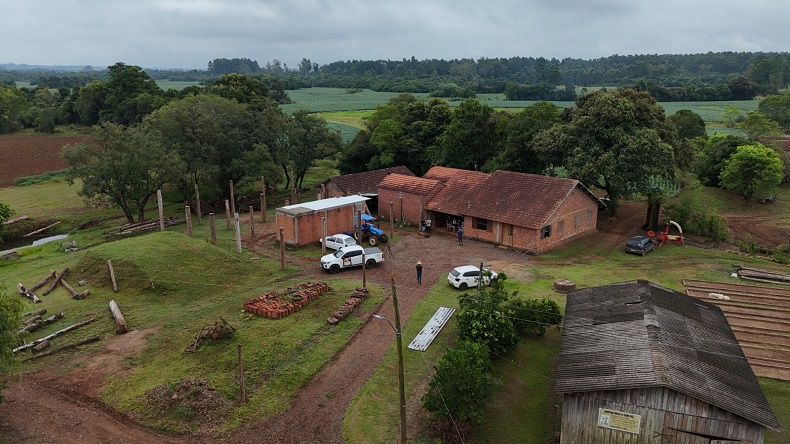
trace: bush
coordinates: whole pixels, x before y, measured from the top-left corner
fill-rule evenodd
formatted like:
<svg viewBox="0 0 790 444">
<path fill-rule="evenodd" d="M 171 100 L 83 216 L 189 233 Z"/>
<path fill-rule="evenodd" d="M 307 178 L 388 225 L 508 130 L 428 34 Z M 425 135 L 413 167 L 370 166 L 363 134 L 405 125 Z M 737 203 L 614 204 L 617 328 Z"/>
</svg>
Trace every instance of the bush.
<svg viewBox="0 0 790 444">
<path fill-rule="evenodd" d="M 714 211 L 705 206 L 702 193 L 702 185 L 696 180 L 684 189 L 676 200 L 664 206 L 664 214 L 681 225 L 685 233 L 700 235 L 716 241 L 726 241 L 730 236 L 725 218 Z"/>
<path fill-rule="evenodd" d="M 516 347 L 520 339 L 513 321 L 505 315 L 505 304 L 510 297 L 504 289 L 504 282 L 506 278 L 505 274 L 500 274 L 498 279 L 492 282 L 490 287 L 483 287 L 480 291 L 473 294 L 464 294 L 459 297 L 460 309 L 457 315 L 459 339 L 467 341 L 477 342 L 486 345 L 492 354 L 498 354 L 503 353 Z"/>
<path fill-rule="evenodd" d="M 506 309 L 507 315 L 512 319 L 517 330 L 520 334 L 527 333 L 532 333 L 541 336 L 545 335 L 546 326 L 557 326 L 561 323 L 563 318 L 559 304 L 555 301 L 547 297 L 542 298 L 518 299 L 509 302 Z"/>
<path fill-rule="evenodd" d="M 436 364 L 434 376 L 430 383 L 428 391 L 423 398 L 423 407 L 432 414 L 435 420 L 441 424 L 449 419 L 454 421 L 478 423 L 482 420 L 483 409 L 492 392 L 496 380 L 491 374 L 493 366 L 489 358 L 489 350 L 484 344 L 461 340 L 455 348 L 449 348 Z"/>
</svg>

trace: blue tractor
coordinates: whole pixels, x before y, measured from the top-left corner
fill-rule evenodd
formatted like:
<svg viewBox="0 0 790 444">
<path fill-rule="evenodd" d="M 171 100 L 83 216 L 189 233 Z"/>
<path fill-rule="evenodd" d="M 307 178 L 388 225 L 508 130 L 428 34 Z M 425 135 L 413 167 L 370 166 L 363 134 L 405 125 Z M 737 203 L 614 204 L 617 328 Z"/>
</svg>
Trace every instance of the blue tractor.
<svg viewBox="0 0 790 444">
<path fill-rule="evenodd" d="M 376 219 L 367 214 L 362 214 L 362 218 L 364 222 L 359 229 L 361 239 L 357 238 L 356 232 L 352 233 L 345 232 L 345 234 L 353 236 L 359 242 L 364 241 L 366 238 L 372 247 L 380 243 L 384 244 L 388 243 L 388 238 L 384 231 L 378 228 L 371 223 Z"/>
</svg>

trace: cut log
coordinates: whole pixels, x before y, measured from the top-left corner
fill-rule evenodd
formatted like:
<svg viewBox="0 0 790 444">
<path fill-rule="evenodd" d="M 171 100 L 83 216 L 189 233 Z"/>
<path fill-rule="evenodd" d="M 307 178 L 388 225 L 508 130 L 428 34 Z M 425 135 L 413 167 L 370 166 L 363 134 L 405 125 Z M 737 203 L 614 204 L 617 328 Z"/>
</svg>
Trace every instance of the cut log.
<svg viewBox="0 0 790 444">
<path fill-rule="evenodd" d="M 42 319 L 42 315 L 40 314 L 36 314 L 36 315 L 24 320 L 23 321 L 23 326 L 27 325 L 34 322 L 38 321 Z"/>
<path fill-rule="evenodd" d="M 122 314 L 117 304 L 113 299 L 109 303 L 109 307 L 116 324 L 116 334 L 122 334 L 128 332 L 127 327 L 125 319 Z"/>
<path fill-rule="evenodd" d="M 57 353 L 75 348 L 80 346 L 99 341 L 101 337 L 94 336 L 87 339 L 70 344 L 60 347 L 54 349 L 47 352 L 35 355 L 25 359 L 21 362 L 24 362 L 37 359 Z"/>
<path fill-rule="evenodd" d="M 60 312 L 45 319 L 41 319 L 39 315 L 39 319 L 27 324 L 21 329 L 17 333 L 32 332 L 42 327 L 53 323 L 63 318 L 63 312 Z"/>
<path fill-rule="evenodd" d="M 23 284 L 19 283 L 18 284 L 18 288 L 20 295 L 29 299 L 34 303 L 40 303 L 41 301 L 37 296 L 30 291 L 25 288 Z"/>
<path fill-rule="evenodd" d="M 79 300 L 83 299 L 89 295 L 90 295 L 90 291 L 86 290 L 81 293 L 77 293 L 73 288 L 73 287 L 66 282 L 65 279 L 61 279 L 61 283 L 63 286 L 72 297 L 74 299 Z"/>
<path fill-rule="evenodd" d="M 56 275 L 54 280 L 43 294 L 45 296 L 52 292 L 60 282 L 64 276 L 68 273 L 69 269 L 70 268 L 65 268 L 61 273 Z"/>
<path fill-rule="evenodd" d="M 47 311 L 47 309 L 39 309 L 39 310 L 32 312 L 28 312 L 24 314 L 23 313 L 23 317 L 35 316 L 39 316 L 45 314 Z"/>
<path fill-rule="evenodd" d="M 70 326 L 55 332 L 45 337 L 36 340 L 32 342 L 15 348 L 11 351 L 14 353 L 31 348 L 35 346 L 41 342 L 48 340 L 76 329 L 95 321 L 97 318 L 92 318 L 87 320 Z"/>
<path fill-rule="evenodd" d="M 42 342 L 35 346 L 32 350 L 33 354 L 38 353 L 45 349 L 49 347 L 50 343 L 49 341 L 42 341 Z"/>
<path fill-rule="evenodd" d="M 31 287 L 30 286 L 29 291 L 34 292 L 42 287 L 51 279 L 57 275 L 55 274 L 57 274 L 55 270 L 51 270 L 49 274 L 43 279 Z"/>
<path fill-rule="evenodd" d="M 61 223 L 61 221 L 57 221 L 57 222 L 51 224 L 47 226 L 29 233 L 23 235 L 23 237 L 27 237 L 40 233 Z"/>
<path fill-rule="evenodd" d="M 12 219 L 7 220 L 2 223 L 2 225 L 9 225 L 19 221 L 30 219 L 28 215 L 23 215 Z"/>
</svg>

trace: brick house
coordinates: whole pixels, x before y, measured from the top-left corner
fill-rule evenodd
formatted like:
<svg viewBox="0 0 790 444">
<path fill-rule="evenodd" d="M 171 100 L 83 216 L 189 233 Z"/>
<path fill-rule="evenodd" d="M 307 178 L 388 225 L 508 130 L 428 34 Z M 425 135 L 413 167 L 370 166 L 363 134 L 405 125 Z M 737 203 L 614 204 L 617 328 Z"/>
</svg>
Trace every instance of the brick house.
<svg viewBox="0 0 790 444">
<path fill-rule="evenodd" d="M 326 218 L 328 235 L 352 230 L 358 219 L 358 214 L 365 211 L 365 201 L 370 199 L 364 196 L 352 195 L 318 200 L 281 207 L 276 209 L 276 227 L 284 227 L 284 239 L 286 244 L 299 246 L 319 241 L 322 236 L 322 216 Z"/>
<path fill-rule="evenodd" d="M 323 199 L 327 198 L 354 195 L 360 195 L 372 198 L 367 203 L 371 210 L 375 212 L 378 206 L 378 192 L 377 188 L 379 183 L 388 175 L 394 173 L 413 177 L 414 175 L 405 165 L 387 168 L 336 176 L 330 178 L 321 183 L 322 195 Z"/>
<path fill-rule="evenodd" d="M 412 225 L 417 226 L 425 215 L 424 210 L 426 204 L 445 187 L 439 180 L 416 177 L 394 173 L 386 176 L 378 185 L 379 200 L 381 204 L 378 212 L 379 216 L 385 219 L 390 219 L 390 201 L 393 205 L 394 219 L 398 220 L 402 219 Z"/>
<path fill-rule="evenodd" d="M 538 254 L 563 244 L 579 236 L 596 231 L 599 199 L 578 180 L 559 178 L 498 170 L 490 174 L 443 167 L 433 167 L 426 173 L 425 177 L 440 181 L 444 186 L 436 195 L 426 200 L 425 209 L 432 219 L 436 228 L 446 227 L 453 219 L 463 223 L 466 237 L 524 250 Z"/>
<path fill-rule="evenodd" d="M 644 444 L 713 444 L 736 443 L 762 444 L 766 427 L 779 431 L 780 426 L 724 314 L 718 306 L 647 281 L 631 281 L 574 291 L 568 295 L 554 391 L 563 396 L 560 444 L 593 443 Z"/>
</svg>

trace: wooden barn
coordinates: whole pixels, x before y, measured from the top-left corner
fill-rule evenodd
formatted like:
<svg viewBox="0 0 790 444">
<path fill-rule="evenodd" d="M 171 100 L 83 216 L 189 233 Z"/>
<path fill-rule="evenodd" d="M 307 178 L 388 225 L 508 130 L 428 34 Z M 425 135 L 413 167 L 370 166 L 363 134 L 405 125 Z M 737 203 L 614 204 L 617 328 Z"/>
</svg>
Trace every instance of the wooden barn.
<svg viewBox="0 0 790 444">
<path fill-rule="evenodd" d="M 324 199 L 281 207 L 276 209 L 276 226 L 284 228 L 284 239 L 286 244 L 299 246 L 319 241 L 322 236 L 322 224 L 321 217 L 326 217 L 327 234 L 331 235 L 345 231 L 351 231 L 358 220 L 358 214 L 365 211 L 365 203 L 369 198 L 361 196 L 345 196 L 341 197 Z"/>
<path fill-rule="evenodd" d="M 560 443 L 573 444 L 603 443 L 622 444 L 762 444 L 766 427 L 777 430 L 780 426 L 722 311 L 715 305 L 646 281 L 631 281 L 576 291 L 568 295 L 555 389 L 563 398 Z"/>
</svg>

